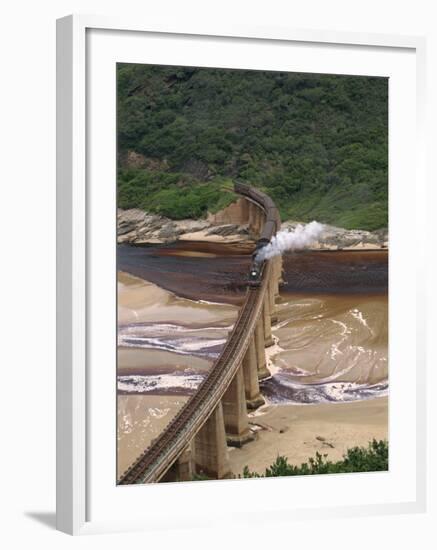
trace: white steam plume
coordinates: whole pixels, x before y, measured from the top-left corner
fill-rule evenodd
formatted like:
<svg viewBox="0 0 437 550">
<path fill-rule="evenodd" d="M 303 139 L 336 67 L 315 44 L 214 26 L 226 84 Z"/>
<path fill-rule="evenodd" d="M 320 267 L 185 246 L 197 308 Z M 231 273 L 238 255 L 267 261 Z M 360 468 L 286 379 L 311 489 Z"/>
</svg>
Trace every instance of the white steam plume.
<svg viewBox="0 0 437 550">
<path fill-rule="evenodd" d="M 271 239 L 270 243 L 260 249 L 256 257 L 256 261 L 263 261 L 279 255 L 288 250 L 296 250 L 305 248 L 317 241 L 323 231 L 324 226 L 316 221 L 313 221 L 305 225 L 298 224 L 293 232 L 284 230 L 279 232 Z"/>
</svg>

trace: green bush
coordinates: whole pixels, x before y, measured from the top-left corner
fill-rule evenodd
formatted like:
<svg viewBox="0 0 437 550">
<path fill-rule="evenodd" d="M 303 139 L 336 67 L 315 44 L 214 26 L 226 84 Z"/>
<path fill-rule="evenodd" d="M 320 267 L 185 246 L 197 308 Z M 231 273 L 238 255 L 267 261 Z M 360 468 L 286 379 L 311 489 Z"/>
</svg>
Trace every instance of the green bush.
<svg viewBox="0 0 437 550">
<path fill-rule="evenodd" d="M 146 211 L 157 213 L 172 219 L 197 218 L 204 216 L 208 211 L 215 212 L 228 205 L 236 199 L 235 193 L 229 191 L 229 182 L 224 178 L 216 178 L 209 182 L 200 184 L 188 176 L 178 173 L 167 173 L 150 171 L 142 169 L 119 170 L 118 186 L 118 207 L 123 208 L 140 208 Z"/>
<path fill-rule="evenodd" d="M 388 471 L 388 457 L 389 453 L 387 441 L 381 440 L 379 441 L 373 440 L 367 448 L 363 447 L 355 447 L 348 450 L 342 460 L 334 462 L 327 460 L 327 455 L 316 454 L 314 458 L 311 457 L 306 463 L 303 463 L 299 466 L 290 465 L 286 457 L 278 456 L 275 462 L 261 474 L 255 472 L 251 472 L 247 466 L 243 470 L 243 478 L 307 475 L 338 473 L 365 472 L 384 471 Z"/>
</svg>

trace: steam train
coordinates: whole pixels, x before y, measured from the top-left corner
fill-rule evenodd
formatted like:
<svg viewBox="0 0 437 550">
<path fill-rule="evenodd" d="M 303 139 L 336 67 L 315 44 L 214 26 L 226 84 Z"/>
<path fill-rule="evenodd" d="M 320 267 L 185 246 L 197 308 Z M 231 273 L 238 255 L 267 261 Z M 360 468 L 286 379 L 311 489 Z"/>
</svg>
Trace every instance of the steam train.
<svg viewBox="0 0 437 550">
<path fill-rule="evenodd" d="M 262 279 L 262 275 L 264 267 L 265 261 L 259 262 L 253 260 L 249 272 L 248 279 L 247 283 L 248 283 L 249 288 L 256 288 L 260 286 Z"/>
<path fill-rule="evenodd" d="M 265 262 L 256 259 L 260 249 L 267 245 L 279 229 L 281 224 L 278 210 L 271 198 L 259 190 L 249 185 L 237 181 L 234 185 L 234 189 L 236 193 L 243 195 L 263 209 L 265 213 L 265 222 L 259 238 L 256 243 L 255 249 L 252 255 L 252 261 L 248 277 L 248 282 L 249 288 L 255 288 L 259 286 L 262 280 L 262 275 Z"/>
</svg>

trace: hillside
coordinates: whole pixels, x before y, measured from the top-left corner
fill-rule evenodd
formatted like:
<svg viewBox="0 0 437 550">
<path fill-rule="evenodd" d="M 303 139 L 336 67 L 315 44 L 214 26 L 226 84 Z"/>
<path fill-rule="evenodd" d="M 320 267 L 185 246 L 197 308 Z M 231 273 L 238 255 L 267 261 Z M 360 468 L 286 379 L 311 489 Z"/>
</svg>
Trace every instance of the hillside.
<svg viewBox="0 0 437 550">
<path fill-rule="evenodd" d="M 172 219 L 197 218 L 226 206 L 235 197 L 227 190 L 235 178 L 263 188 L 280 207 L 283 219 L 316 220 L 345 228 L 373 230 L 387 226 L 388 204 L 387 166 L 388 106 L 388 79 L 382 78 L 239 70 L 205 69 L 129 64 L 117 64 L 118 105 L 118 208 L 138 208 L 163 215 Z"/>
</svg>

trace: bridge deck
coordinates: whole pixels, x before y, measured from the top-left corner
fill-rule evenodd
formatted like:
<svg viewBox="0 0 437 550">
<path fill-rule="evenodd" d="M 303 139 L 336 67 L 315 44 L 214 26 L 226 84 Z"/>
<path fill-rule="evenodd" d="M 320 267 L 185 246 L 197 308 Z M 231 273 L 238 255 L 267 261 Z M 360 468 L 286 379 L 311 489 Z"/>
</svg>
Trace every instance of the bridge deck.
<svg viewBox="0 0 437 550">
<path fill-rule="evenodd" d="M 122 485 L 155 482 L 162 477 L 189 444 L 219 403 L 241 364 L 262 311 L 263 302 L 271 271 L 271 262 L 266 262 L 260 286 L 248 289 L 238 317 L 231 333 L 221 353 L 208 374 L 196 392 L 186 403 L 157 439 L 144 451 L 119 479 L 118 484 Z M 255 202 L 261 203 L 258 195 Z"/>
</svg>

